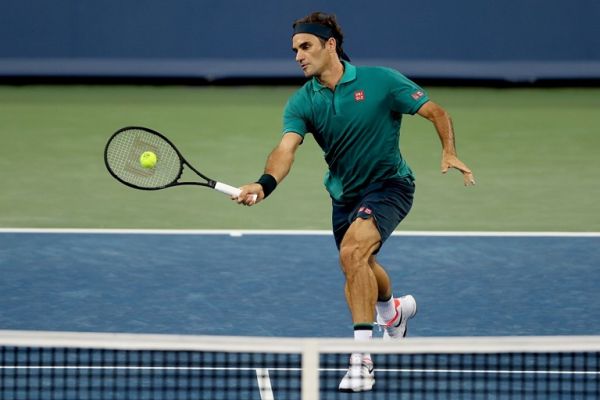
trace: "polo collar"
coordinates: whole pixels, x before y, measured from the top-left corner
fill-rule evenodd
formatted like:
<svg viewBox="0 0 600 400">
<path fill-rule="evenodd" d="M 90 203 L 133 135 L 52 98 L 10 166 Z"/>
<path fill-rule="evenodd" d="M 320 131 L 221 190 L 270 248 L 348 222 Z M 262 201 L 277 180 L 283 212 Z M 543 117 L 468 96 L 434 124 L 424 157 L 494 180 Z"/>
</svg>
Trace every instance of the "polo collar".
<svg viewBox="0 0 600 400">
<path fill-rule="evenodd" d="M 348 62 L 343 60 L 342 61 L 344 68 L 344 72 L 338 84 L 338 85 L 350 82 L 356 79 L 356 67 Z M 326 86 L 322 85 L 316 77 L 313 77 L 313 91 L 319 91 L 326 88 Z"/>
</svg>

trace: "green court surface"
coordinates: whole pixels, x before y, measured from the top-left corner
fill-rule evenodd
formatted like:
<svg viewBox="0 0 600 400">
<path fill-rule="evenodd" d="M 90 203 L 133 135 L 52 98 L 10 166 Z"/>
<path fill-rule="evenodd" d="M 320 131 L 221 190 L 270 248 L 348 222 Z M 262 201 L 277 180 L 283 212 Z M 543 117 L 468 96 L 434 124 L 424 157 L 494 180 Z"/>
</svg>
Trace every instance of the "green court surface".
<svg viewBox="0 0 600 400">
<path fill-rule="evenodd" d="M 312 136 L 301 147 L 290 176 L 267 201 L 251 208 L 238 206 L 221 194 L 204 188 L 182 187 L 154 192 L 135 191 L 118 183 L 105 171 L 102 148 L 110 135 L 120 127 L 130 125 L 147 126 L 167 134 L 192 164 L 212 178 L 237 186 L 259 178 L 267 155 L 280 138 L 282 109 L 293 87 L 257 87 L 1 86 L 0 91 L 0 174 L 2 185 L 0 197 L 0 227 L 252 229 L 330 229 L 330 201 L 321 181 L 326 165 Z M 440 145 L 432 125 L 418 116 L 404 118 L 400 149 L 417 175 L 417 191 L 414 209 L 401 226 L 401 230 L 600 231 L 600 162 L 600 89 L 506 89 L 433 87 L 428 89 L 432 98 L 452 114 L 456 131 L 459 156 L 473 169 L 478 185 L 465 189 L 458 171 L 442 176 L 439 171 Z"/>
</svg>

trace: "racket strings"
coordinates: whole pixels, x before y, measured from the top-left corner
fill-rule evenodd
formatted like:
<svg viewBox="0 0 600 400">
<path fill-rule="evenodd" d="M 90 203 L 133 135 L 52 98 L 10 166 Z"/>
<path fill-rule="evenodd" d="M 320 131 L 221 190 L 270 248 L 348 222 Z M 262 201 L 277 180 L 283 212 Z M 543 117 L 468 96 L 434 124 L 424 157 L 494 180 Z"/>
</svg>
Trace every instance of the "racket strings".
<svg viewBox="0 0 600 400">
<path fill-rule="evenodd" d="M 108 168 L 117 178 L 126 183 L 144 189 L 157 189 L 168 186 L 177 180 L 182 172 L 182 162 L 180 156 L 170 143 L 156 134 L 141 129 L 127 128 L 116 133 L 107 145 L 105 152 L 105 158 Z M 153 151 L 157 157 L 157 164 L 152 168 L 144 168 L 140 162 L 140 156 L 147 151 Z"/>
</svg>

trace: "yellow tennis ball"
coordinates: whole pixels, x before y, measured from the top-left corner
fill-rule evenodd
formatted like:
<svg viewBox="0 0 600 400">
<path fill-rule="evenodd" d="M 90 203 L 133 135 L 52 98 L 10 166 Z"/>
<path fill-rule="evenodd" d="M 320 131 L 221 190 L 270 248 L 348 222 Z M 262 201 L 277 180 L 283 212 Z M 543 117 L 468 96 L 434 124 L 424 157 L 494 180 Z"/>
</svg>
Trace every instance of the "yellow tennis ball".
<svg viewBox="0 0 600 400">
<path fill-rule="evenodd" d="M 146 169 L 154 168 L 157 162 L 157 157 L 155 153 L 150 151 L 145 151 L 140 157 L 140 163 L 143 168 L 148 168 Z"/>
</svg>

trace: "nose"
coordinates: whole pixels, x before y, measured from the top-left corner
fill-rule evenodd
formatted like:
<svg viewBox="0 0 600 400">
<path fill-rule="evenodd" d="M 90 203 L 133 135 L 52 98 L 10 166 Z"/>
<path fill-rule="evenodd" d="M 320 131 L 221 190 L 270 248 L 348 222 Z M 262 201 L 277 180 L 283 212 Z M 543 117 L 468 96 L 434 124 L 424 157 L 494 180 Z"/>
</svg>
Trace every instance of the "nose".
<svg viewBox="0 0 600 400">
<path fill-rule="evenodd" d="M 295 59 L 297 62 L 301 62 L 303 60 L 303 56 L 301 51 L 299 49 L 296 54 Z"/>
</svg>

